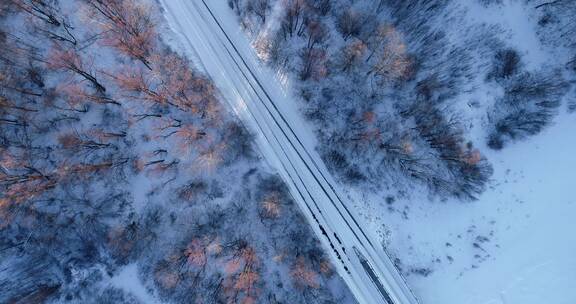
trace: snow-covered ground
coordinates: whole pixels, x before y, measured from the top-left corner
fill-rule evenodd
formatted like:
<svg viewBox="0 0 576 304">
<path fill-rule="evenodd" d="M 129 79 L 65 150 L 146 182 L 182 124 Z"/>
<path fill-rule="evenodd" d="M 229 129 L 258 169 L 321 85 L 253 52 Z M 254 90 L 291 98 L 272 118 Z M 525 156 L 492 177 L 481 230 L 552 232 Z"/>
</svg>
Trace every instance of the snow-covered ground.
<svg viewBox="0 0 576 304">
<path fill-rule="evenodd" d="M 428 277 L 410 276 L 409 281 L 425 303 L 504 304 L 560 303 L 561 304 L 576 303 L 576 290 L 571 288 L 576 280 L 576 235 L 572 234 L 576 227 L 572 217 L 576 210 L 573 176 L 576 165 L 576 147 L 573 134 L 576 124 L 576 116 L 562 113 L 555 120 L 553 125 L 540 134 L 499 151 L 482 148 L 495 170 L 489 189 L 473 203 L 462 203 L 457 201 L 429 202 L 425 195 L 414 195 L 410 201 L 397 201 L 375 214 L 373 207 L 365 211 L 374 227 L 385 224 L 392 233 L 390 246 L 405 265 L 421 265 L 434 270 Z M 563 60 L 558 60 L 567 54 L 561 49 L 552 49 L 541 44 L 535 34 L 535 20 L 529 15 L 524 4 L 518 1 L 504 1 L 502 6 L 483 7 L 474 1 L 463 1 L 462 5 L 467 8 L 468 22 L 498 24 L 506 31 L 507 43 L 520 50 L 525 57 L 528 69 L 537 69 Z M 479 128 L 473 128 L 470 137 L 478 139 L 487 137 Z M 482 87 L 478 95 L 491 94 L 490 88 Z M 476 117 L 475 126 L 482 126 L 482 118 Z M 407 217 L 401 215 L 407 209 Z"/>
<path fill-rule="evenodd" d="M 505 304 L 510 303 L 556 303 L 567 304 L 576 302 L 576 291 L 571 287 L 576 280 L 576 236 L 573 232 L 575 227 L 573 219 L 576 209 L 572 176 L 576 167 L 576 149 L 571 131 L 576 123 L 576 117 L 565 114 L 558 118 L 556 124 L 541 134 L 528 141 L 516 144 L 501 152 L 492 153 L 488 156 L 495 169 L 492 185 L 475 203 L 463 203 L 455 201 L 425 203 L 398 201 L 392 207 L 398 210 L 410 208 L 408 217 L 404 218 L 383 208 L 380 215 L 371 215 L 372 224 L 384 222 L 393 233 L 390 246 L 406 265 L 429 265 L 433 271 L 428 277 L 410 276 L 409 281 L 425 303 Z"/>
<path fill-rule="evenodd" d="M 115 276 L 110 279 L 110 284 L 115 287 L 120 288 L 133 295 L 143 304 L 158 304 L 162 303 L 157 297 L 149 292 L 138 277 L 138 265 L 134 264 L 130 264 L 123 267 Z"/>
</svg>

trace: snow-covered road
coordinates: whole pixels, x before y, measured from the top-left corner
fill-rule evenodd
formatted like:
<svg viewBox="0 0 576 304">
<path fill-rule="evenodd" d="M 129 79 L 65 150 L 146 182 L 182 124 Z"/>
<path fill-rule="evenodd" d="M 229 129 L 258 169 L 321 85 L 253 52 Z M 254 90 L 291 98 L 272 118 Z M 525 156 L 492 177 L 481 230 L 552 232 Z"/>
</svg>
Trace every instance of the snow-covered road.
<svg viewBox="0 0 576 304">
<path fill-rule="evenodd" d="M 270 165 L 276 168 L 288 185 L 292 195 L 299 205 L 330 255 L 336 268 L 360 303 L 412 304 L 418 302 L 382 247 L 365 232 L 356 220 L 353 211 L 348 209 L 351 205 L 337 189 L 337 185 L 313 148 L 313 137 L 310 130 L 294 111 L 285 111 L 290 98 L 283 90 L 271 72 L 261 67 L 247 40 L 243 36 L 233 14 L 226 6 L 226 1 L 208 3 L 203 0 L 161 0 L 169 24 L 178 37 L 179 43 L 192 61 L 201 67 L 213 79 L 224 98 L 255 135 L 258 146 Z"/>
</svg>

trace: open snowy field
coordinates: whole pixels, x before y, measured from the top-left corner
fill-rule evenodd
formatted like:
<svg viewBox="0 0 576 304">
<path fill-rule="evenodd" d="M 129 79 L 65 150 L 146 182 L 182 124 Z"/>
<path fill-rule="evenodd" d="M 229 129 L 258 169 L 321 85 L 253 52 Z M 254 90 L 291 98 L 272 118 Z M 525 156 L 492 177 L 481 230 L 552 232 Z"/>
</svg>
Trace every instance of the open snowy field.
<svg viewBox="0 0 576 304">
<path fill-rule="evenodd" d="M 384 206 L 378 214 L 372 213 L 368 220 L 375 226 L 385 224 L 392 233 L 389 247 L 407 265 L 418 265 L 433 270 L 429 276 L 410 276 L 409 281 L 425 303 L 505 304 L 510 303 L 575 303 L 576 291 L 571 287 L 576 280 L 576 237 L 573 232 L 576 227 L 572 216 L 576 211 L 576 200 L 574 196 L 574 183 L 571 177 L 576 167 L 576 147 L 573 143 L 573 130 L 576 123 L 576 117 L 567 114 L 560 116 L 552 127 L 528 141 L 516 144 L 501 152 L 492 153 L 488 157 L 494 165 L 495 172 L 489 189 L 475 202 L 462 204 L 454 201 L 421 203 L 413 201 L 398 201 L 390 206 Z M 405 218 L 400 214 L 403 209 L 410 210 Z M 396 210 L 388 213 L 388 207 Z"/>
</svg>

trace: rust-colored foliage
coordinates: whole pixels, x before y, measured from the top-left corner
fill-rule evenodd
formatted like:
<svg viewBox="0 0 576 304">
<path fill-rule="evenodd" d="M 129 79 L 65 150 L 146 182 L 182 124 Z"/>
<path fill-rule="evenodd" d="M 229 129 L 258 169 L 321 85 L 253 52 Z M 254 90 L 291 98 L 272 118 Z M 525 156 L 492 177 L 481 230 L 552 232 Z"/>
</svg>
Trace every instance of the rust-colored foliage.
<svg viewBox="0 0 576 304">
<path fill-rule="evenodd" d="M 103 37 L 102 44 L 113 47 L 130 57 L 138 60 L 151 70 L 149 59 L 156 46 L 157 38 L 157 34 L 155 28 L 155 20 L 151 13 L 151 8 L 142 2 L 134 0 L 89 0 L 88 3 L 93 10 L 95 16 L 98 16 L 103 21 L 98 23 L 103 33 Z"/>
<path fill-rule="evenodd" d="M 356 39 L 346 45 L 343 50 L 343 68 L 344 72 L 354 65 L 360 62 L 360 59 L 366 54 L 367 48 L 366 44 L 360 40 Z"/>
<path fill-rule="evenodd" d="M 403 153 L 406 154 L 412 154 L 414 151 L 414 147 L 412 143 L 409 139 L 406 139 L 401 141 L 401 148 Z"/>
<path fill-rule="evenodd" d="M 53 174 L 49 173 L 44 173 L 33 167 L 28 158 L 27 152 L 23 150 L 18 150 L 19 153 L 11 153 L 7 151 L 0 151 L 0 197 L 7 208 L 14 204 L 19 204 L 35 198 L 39 196 L 46 191 L 54 188 L 57 184 L 57 180 Z"/>
<path fill-rule="evenodd" d="M 367 111 L 363 113 L 362 118 L 365 123 L 370 124 L 374 123 L 376 121 L 377 115 L 372 111 Z"/>
<path fill-rule="evenodd" d="M 188 263 L 198 267 L 202 267 L 206 265 L 207 259 L 206 252 L 206 248 L 207 244 L 205 244 L 205 240 L 198 239 L 196 238 L 191 241 L 185 251 L 184 254 L 187 258 Z"/>
<path fill-rule="evenodd" d="M 47 57 L 47 67 L 53 69 L 77 70 L 82 69 L 84 65 L 82 60 L 78 52 L 72 48 L 66 49 L 55 43 L 50 50 Z"/>
<path fill-rule="evenodd" d="M 11 210 L 11 205 L 8 199 L 9 198 L 0 198 L 0 230 L 4 228 L 9 225 L 12 221 L 14 214 Z"/>
<path fill-rule="evenodd" d="M 283 11 L 285 12 L 284 18 L 282 21 L 282 28 L 285 34 L 291 37 L 295 34 L 297 30 L 304 21 L 304 9 L 306 5 L 305 0 L 282 0 Z"/>
<path fill-rule="evenodd" d="M 327 60 L 327 52 L 323 49 L 317 48 L 313 48 L 305 51 L 302 56 L 303 64 L 303 68 L 300 75 L 303 80 L 307 79 L 311 77 L 315 80 L 319 80 L 326 77 L 328 73 Z"/>
<path fill-rule="evenodd" d="M 82 141 L 77 133 L 72 132 L 70 133 L 61 134 L 58 138 L 58 141 L 63 148 L 66 149 L 74 149 L 81 145 Z"/>
<path fill-rule="evenodd" d="M 111 144 L 102 142 L 91 136 L 92 135 L 98 135 L 102 136 L 104 134 L 100 134 L 101 130 L 89 130 L 87 133 L 81 134 L 77 132 L 67 132 L 61 133 L 58 137 L 58 141 L 61 146 L 64 150 L 77 151 L 81 149 L 88 150 L 94 150 L 106 148 L 111 146 Z"/>
<path fill-rule="evenodd" d="M 409 56 L 402 36 L 394 27 L 387 25 L 383 25 L 378 28 L 376 36 L 378 41 L 376 48 L 377 48 L 378 56 L 370 71 L 370 72 L 383 77 L 386 81 L 391 81 L 408 77 L 410 75 L 412 63 Z"/>
<path fill-rule="evenodd" d="M 215 89 L 208 79 L 193 74 L 189 68 L 189 64 L 183 59 L 175 54 L 169 53 L 170 54 L 154 55 L 151 62 L 152 71 L 148 71 L 137 67 L 124 67 L 112 76 L 123 91 L 132 94 L 128 96 L 136 100 L 143 100 L 151 104 L 160 104 L 173 106 L 184 111 L 188 111 L 196 114 L 200 114 L 202 118 L 211 118 L 214 120 L 218 118 L 219 108 L 215 99 Z"/>
<path fill-rule="evenodd" d="M 177 271 L 170 269 L 167 267 L 157 267 L 157 268 L 154 273 L 154 277 L 157 283 L 164 289 L 172 289 L 176 287 L 179 283 L 180 281 L 180 277 Z"/>
<path fill-rule="evenodd" d="M 116 226 L 118 227 L 111 228 L 108 233 L 108 244 L 112 249 L 114 253 L 119 256 L 124 258 L 128 256 L 131 252 L 135 245 L 136 241 L 134 237 L 134 227 L 128 226 Z"/>
<path fill-rule="evenodd" d="M 270 218 L 276 218 L 280 216 L 281 210 L 280 200 L 278 196 L 276 195 L 270 195 L 262 202 L 263 216 L 263 217 Z"/>
<path fill-rule="evenodd" d="M 479 150 L 477 149 L 470 149 L 463 152 L 461 158 L 463 162 L 470 166 L 472 166 L 476 165 L 480 162 L 481 162 L 483 158 Z"/>
<path fill-rule="evenodd" d="M 64 100 L 68 106 L 74 109 L 80 108 L 87 103 L 106 104 L 110 104 L 119 105 L 121 104 L 101 94 L 94 94 L 90 93 L 82 83 L 75 81 L 61 82 L 56 88 L 56 90 Z"/>
<path fill-rule="evenodd" d="M 328 277 L 332 276 L 334 272 L 333 266 L 331 265 L 330 261 L 326 260 L 323 260 L 320 264 L 320 270 L 322 274 Z"/>
<path fill-rule="evenodd" d="M 312 270 L 307 266 L 304 257 L 299 257 L 294 264 L 290 273 L 292 277 L 294 283 L 296 287 L 301 288 L 319 288 L 318 274 Z"/>
<path fill-rule="evenodd" d="M 178 149 L 181 154 L 187 154 L 191 151 L 192 147 L 197 147 L 201 146 L 201 139 L 204 143 L 207 139 L 206 136 L 208 136 L 206 132 L 191 124 L 187 124 L 179 128 L 175 133 L 177 139 L 178 145 Z"/>
<path fill-rule="evenodd" d="M 152 105 L 156 103 L 161 104 L 168 104 L 169 102 L 167 97 L 154 90 L 152 82 L 149 78 L 148 73 L 137 67 L 125 67 L 111 76 L 116 80 L 117 85 L 124 91 L 136 95 L 129 95 L 132 99 L 144 101 L 148 103 L 148 105 Z"/>
<path fill-rule="evenodd" d="M 218 166 L 222 163 L 223 159 L 222 154 L 225 149 L 225 144 L 219 144 L 212 147 L 200 153 L 200 154 L 196 159 L 194 164 L 196 168 L 203 170 L 207 172 L 214 172 Z"/>
<path fill-rule="evenodd" d="M 226 265 L 225 269 L 227 276 L 224 282 L 224 288 L 228 303 L 254 303 L 257 301 L 260 291 L 257 284 L 260 282 L 260 275 L 258 271 L 259 265 L 258 257 L 256 251 L 251 246 L 245 246 L 238 251 Z"/>
<path fill-rule="evenodd" d="M 58 44 L 53 44 L 52 48 L 50 49 L 46 58 L 46 64 L 48 68 L 56 70 L 64 70 L 75 74 L 90 82 L 94 86 L 97 91 L 102 93 L 106 91 L 105 87 L 97 80 L 96 76 L 92 73 L 91 69 L 92 63 L 87 64 L 78 51 L 74 48 L 65 48 Z"/>
<path fill-rule="evenodd" d="M 158 79 L 158 87 L 163 96 L 168 96 L 176 104 L 180 107 L 191 111 L 194 113 L 200 113 L 203 117 L 213 115 L 219 110 L 215 98 L 215 89 L 212 83 L 207 79 L 199 75 L 195 75 L 189 67 L 189 63 L 181 57 L 173 53 L 167 54 L 157 55 L 153 56 L 152 60 L 154 64 L 154 79 Z M 213 113 L 207 112 L 208 111 L 213 111 Z"/>
<path fill-rule="evenodd" d="M 227 274 L 232 275 L 234 274 L 240 269 L 242 261 L 239 259 L 231 259 L 230 261 L 226 262 L 224 269 L 224 270 Z"/>
</svg>

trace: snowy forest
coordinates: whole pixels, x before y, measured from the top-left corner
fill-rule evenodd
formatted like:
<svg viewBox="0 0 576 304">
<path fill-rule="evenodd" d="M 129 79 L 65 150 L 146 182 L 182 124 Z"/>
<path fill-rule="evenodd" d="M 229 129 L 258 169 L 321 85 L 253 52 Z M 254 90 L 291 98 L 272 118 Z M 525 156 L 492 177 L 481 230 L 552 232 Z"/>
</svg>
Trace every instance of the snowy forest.
<svg viewBox="0 0 576 304">
<path fill-rule="evenodd" d="M 239 16 L 241 25 L 254 39 L 254 47 L 262 61 L 295 77 L 294 89 L 301 100 L 301 113 L 314 124 L 320 144 L 318 148 L 328 166 L 345 183 L 375 191 L 385 188 L 409 188 L 415 183 L 423 184 L 435 196 L 473 200 L 484 191 L 492 173 L 491 165 L 483 155 L 482 148 L 500 150 L 510 143 L 538 133 L 549 125 L 564 104 L 564 109 L 574 110 L 576 92 L 570 89 L 576 75 L 576 25 L 571 17 L 576 16 L 576 4 L 572 1 L 523 1 L 538 18 L 538 36 L 545 45 L 570 49 L 570 57 L 564 61 L 548 62 L 544 68 L 532 69 L 526 66 L 522 53 L 509 44 L 498 26 L 484 24 L 464 29 L 444 25 L 462 23 L 462 8 L 457 1 L 335 0 L 229 0 L 228 4 Z M 470 126 L 466 112 L 481 112 L 485 117 L 481 126 Z M 473 128 L 488 130 L 489 137 L 472 140 L 466 134 Z M 469 96 L 487 91 L 497 93 L 481 103 Z M 502 1 L 476 0 L 478 5 L 498 9 Z"/>
<path fill-rule="evenodd" d="M 156 3 L 136 0 L 98 0 L 66 1 L 8 0 L 0 3 L 0 237 L 0 303 L 144 303 L 142 296 L 133 294 L 136 289 L 117 286 L 114 278 L 128 265 L 138 264 L 134 285 L 168 303 L 312 303 L 354 303 L 352 298 L 277 175 L 262 163 L 247 130 L 224 108 L 211 81 L 195 71 L 186 59 L 169 48 L 161 37 L 163 19 Z"/>
<path fill-rule="evenodd" d="M 216 84 L 181 50 L 175 48 L 160 0 L 0 0 L 0 303 L 127 303 L 274 303 L 357 303 L 281 176 L 255 145 L 255 135 L 230 109 Z M 233 20 L 251 41 L 256 55 L 266 67 L 287 76 L 299 112 L 313 128 L 319 155 L 336 180 L 352 190 L 380 197 L 390 211 L 395 201 L 420 191 L 433 200 L 472 204 L 490 188 L 496 165 L 486 156 L 503 152 L 544 132 L 563 114 L 576 117 L 576 0 L 209 0 L 225 4 L 237 19 Z M 504 28 L 493 22 L 467 23 L 465 10 L 482 22 L 490 19 L 484 12 L 502 9 L 511 1 L 529 14 L 535 42 L 522 50 Z M 403 275 L 425 277 L 432 272 L 429 266 L 402 261 L 399 250 L 389 250 Z M 488 237 L 474 235 L 474 258 L 488 261 Z M 442 247 L 453 247 L 453 242 L 442 242 Z M 405 210 L 401 220 L 409 219 Z M 428 205 L 422 201 L 415 208 Z"/>
</svg>

